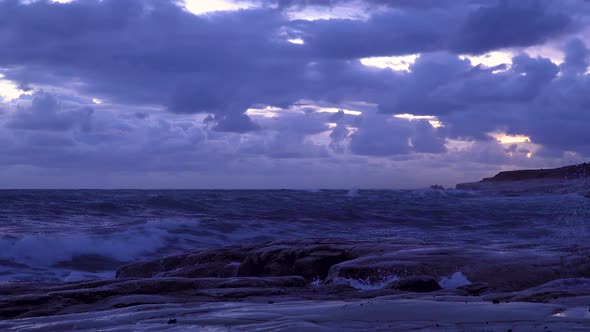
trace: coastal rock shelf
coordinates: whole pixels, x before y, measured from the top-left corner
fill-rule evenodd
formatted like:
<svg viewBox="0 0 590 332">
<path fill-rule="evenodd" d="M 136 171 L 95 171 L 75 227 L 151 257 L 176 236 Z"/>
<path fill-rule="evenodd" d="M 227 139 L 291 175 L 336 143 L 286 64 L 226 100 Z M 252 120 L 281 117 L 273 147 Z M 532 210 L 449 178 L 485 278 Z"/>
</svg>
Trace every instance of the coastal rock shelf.
<svg viewBox="0 0 590 332">
<path fill-rule="evenodd" d="M 433 243 L 396 243 L 344 240 L 310 240 L 270 242 L 258 245 L 233 246 L 189 252 L 160 259 L 129 264 L 119 268 L 115 279 L 80 282 L 7 282 L 0 284 L 0 327 L 3 332 L 25 328 L 58 331 L 100 328 L 107 332 L 132 324 L 132 318 L 147 329 L 162 330 L 172 325 L 263 330 L 287 330 L 292 327 L 321 329 L 348 328 L 352 330 L 407 326 L 453 328 L 465 328 L 485 323 L 491 328 L 511 328 L 515 326 L 541 327 L 547 326 L 575 328 L 590 323 L 590 318 L 580 313 L 590 302 L 590 248 L 577 246 L 540 249 L 504 246 L 452 246 Z M 345 325 L 336 318 L 345 315 L 355 316 L 354 325 Z M 473 317 L 459 312 L 477 312 Z"/>
</svg>

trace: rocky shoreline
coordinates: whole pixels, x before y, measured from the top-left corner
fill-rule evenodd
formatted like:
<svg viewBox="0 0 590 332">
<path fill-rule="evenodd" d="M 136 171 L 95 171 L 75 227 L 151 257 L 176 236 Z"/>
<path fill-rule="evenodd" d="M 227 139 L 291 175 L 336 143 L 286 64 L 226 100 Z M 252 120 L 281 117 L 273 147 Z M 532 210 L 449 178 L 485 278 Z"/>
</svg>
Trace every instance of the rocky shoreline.
<svg viewBox="0 0 590 332">
<path fill-rule="evenodd" d="M 584 163 L 578 165 L 574 165 L 551 169 L 519 170 L 501 172 L 490 178 L 485 178 L 478 182 L 462 183 L 456 185 L 456 189 L 461 190 L 471 190 L 490 191 L 508 193 L 552 193 L 559 194 L 576 193 L 584 195 L 590 195 L 590 164 Z"/>
<path fill-rule="evenodd" d="M 504 245 L 490 246 L 469 245 L 453 246 L 430 243 L 396 243 L 341 240 L 311 239 L 307 240 L 274 242 L 255 245 L 233 246 L 189 252 L 156 260 L 133 263 L 119 268 L 115 279 L 68 283 L 42 282 L 7 282 L 0 285 L 0 331 L 59 331 L 100 329 L 104 331 L 127 330 L 161 330 L 188 326 L 221 330 L 325 330 L 342 329 L 396 330 L 406 327 L 451 331 L 486 325 L 490 331 L 504 331 L 523 326 L 555 331 L 568 330 L 590 326 L 590 247 L 568 246 L 545 249 Z"/>
</svg>

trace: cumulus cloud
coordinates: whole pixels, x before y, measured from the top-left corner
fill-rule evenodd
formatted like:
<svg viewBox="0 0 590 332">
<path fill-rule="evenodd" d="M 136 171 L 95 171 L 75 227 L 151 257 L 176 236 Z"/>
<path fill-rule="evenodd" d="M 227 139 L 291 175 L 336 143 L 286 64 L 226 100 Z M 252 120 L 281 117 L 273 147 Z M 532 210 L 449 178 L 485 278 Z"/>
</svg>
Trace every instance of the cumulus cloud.
<svg viewBox="0 0 590 332">
<path fill-rule="evenodd" d="M 572 156 L 579 158 L 590 155 L 590 131 L 579 124 L 588 122 L 589 52 L 583 33 L 588 27 L 588 4 L 582 0 L 542 1 L 473 0 L 469 1 L 303 1 L 295 0 L 255 1 L 255 6 L 242 10 L 195 15 L 172 0 L 75 0 L 71 2 L 0 0 L 0 74 L 21 88 L 37 92 L 0 105 L 0 121 L 5 129 L 0 138 L 4 145 L 2 165 L 125 172 L 197 172 L 204 176 L 226 171 L 237 174 L 284 176 L 298 167 L 317 173 L 319 182 L 330 167 L 350 163 L 357 173 L 375 164 L 398 165 L 422 162 L 487 164 L 490 170 L 509 164 L 530 166 L 556 164 Z M 286 13 L 313 7 L 328 9 L 345 3 L 348 8 L 368 6 L 367 18 L 295 19 Z M 362 65 L 361 58 L 419 54 L 406 72 Z M 473 64 L 466 55 L 484 55 L 491 51 L 510 52 L 511 62 L 491 67 Z M 528 136 L 536 146 L 505 146 L 489 136 L 493 132 Z M 564 54 L 564 63 L 557 64 L 547 56 L 528 54 L 529 47 L 550 47 Z M 396 114 L 431 116 L 443 125 L 435 128 L 427 118 L 398 118 Z M 251 108 L 263 109 L 270 106 L 278 110 L 271 116 L 247 112 Z M 357 112 L 322 112 L 321 108 L 349 109 Z M 306 111 L 300 104 L 316 105 Z"/>
<path fill-rule="evenodd" d="M 71 129 L 75 127 L 81 130 L 87 131 L 91 130 L 91 125 L 93 109 L 87 106 L 83 107 L 74 105 L 68 105 L 59 101 L 54 95 L 40 92 L 34 95 L 28 107 L 19 106 L 13 116 L 6 125 L 10 128 L 28 130 L 40 130 L 63 131 Z"/>
</svg>

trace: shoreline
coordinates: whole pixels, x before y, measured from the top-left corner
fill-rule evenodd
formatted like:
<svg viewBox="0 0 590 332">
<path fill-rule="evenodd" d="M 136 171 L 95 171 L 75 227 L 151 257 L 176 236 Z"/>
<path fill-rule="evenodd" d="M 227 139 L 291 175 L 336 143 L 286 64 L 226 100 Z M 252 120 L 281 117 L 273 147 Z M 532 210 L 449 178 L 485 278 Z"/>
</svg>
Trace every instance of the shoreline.
<svg viewBox="0 0 590 332">
<path fill-rule="evenodd" d="M 104 331 L 127 330 L 177 330 L 190 327 L 207 328 L 214 331 L 237 330 L 271 331 L 318 330 L 380 330 L 423 329 L 435 331 L 465 331 L 484 326 L 491 331 L 505 331 L 516 328 L 563 330 L 581 330 L 590 325 L 590 247 L 571 246 L 542 250 L 511 246 L 445 245 L 433 243 L 406 243 L 316 239 L 296 241 L 279 241 L 247 246 L 234 246 L 188 252 L 156 260 L 133 263 L 119 268 L 115 279 L 74 282 L 0 282 L 0 329 L 7 331 L 59 331 L 100 329 Z M 352 280 L 363 281 L 368 285 L 380 283 L 377 287 L 361 287 Z"/>
</svg>

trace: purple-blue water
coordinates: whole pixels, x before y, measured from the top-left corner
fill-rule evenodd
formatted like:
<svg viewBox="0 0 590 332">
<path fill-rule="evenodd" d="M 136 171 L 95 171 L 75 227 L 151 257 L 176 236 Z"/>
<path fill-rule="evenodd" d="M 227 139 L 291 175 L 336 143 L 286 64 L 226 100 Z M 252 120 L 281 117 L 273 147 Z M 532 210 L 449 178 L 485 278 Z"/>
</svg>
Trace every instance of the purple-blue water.
<svg viewBox="0 0 590 332">
<path fill-rule="evenodd" d="M 53 191 L 10 190 L 0 192 L 0 280 L 38 279 L 43 280 L 72 280 L 113 277 L 116 267 L 127 262 L 158 257 L 199 248 L 297 238 L 341 238 L 366 239 L 377 242 L 384 239 L 410 243 L 471 243 L 483 245 L 512 245 L 520 247 L 552 247 L 585 243 L 590 230 L 590 199 L 575 194 L 518 196 L 450 190 L 388 190 L 247 191 L 208 191 L 204 190 L 184 191 L 135 191 L 131 190 L 103 191 L 85 190 Z"/>
</svg>

